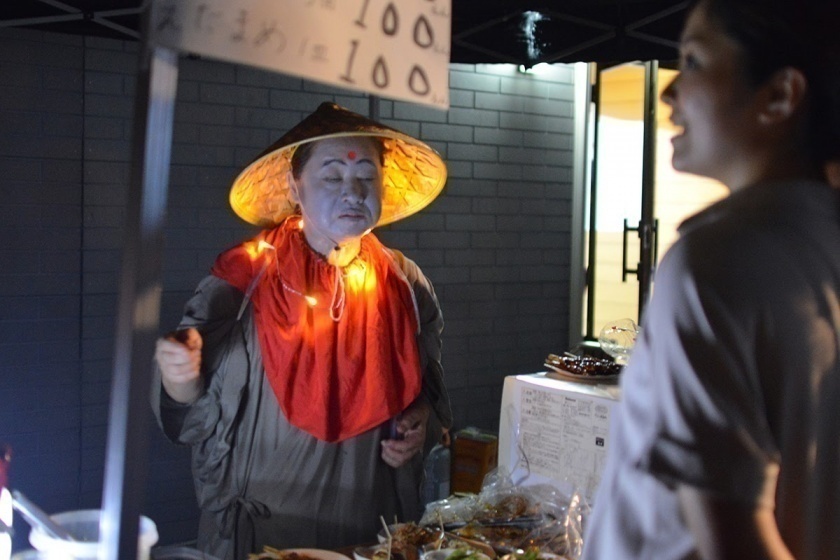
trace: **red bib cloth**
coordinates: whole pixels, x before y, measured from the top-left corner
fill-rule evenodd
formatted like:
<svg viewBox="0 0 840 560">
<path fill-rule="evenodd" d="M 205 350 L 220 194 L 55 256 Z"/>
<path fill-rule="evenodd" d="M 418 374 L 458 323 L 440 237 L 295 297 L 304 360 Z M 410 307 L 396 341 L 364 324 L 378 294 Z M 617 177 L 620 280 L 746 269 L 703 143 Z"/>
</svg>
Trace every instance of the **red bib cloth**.
<svg viewBox="0 0 840 560">
<path fill-rule="evenodd" d="M 389 252 L 371 233 L 363 237 L 359 256 L 343 270 L 333 266 L 309 247 L 301 230 L 299 217 L 293 215 L 273 230 L 264 231 L 253 240 L 221 253 L 211 272 L 247 294 L 252 290 L 251 299 L 265 371 L 283 412 L 290 423 L 323 441 L 340 442 L 375 427 L 403 411 L 420 394 L 422 378 L 417 340 L 419 324 L 415 300 L 407 280 Z"/>
</svg>

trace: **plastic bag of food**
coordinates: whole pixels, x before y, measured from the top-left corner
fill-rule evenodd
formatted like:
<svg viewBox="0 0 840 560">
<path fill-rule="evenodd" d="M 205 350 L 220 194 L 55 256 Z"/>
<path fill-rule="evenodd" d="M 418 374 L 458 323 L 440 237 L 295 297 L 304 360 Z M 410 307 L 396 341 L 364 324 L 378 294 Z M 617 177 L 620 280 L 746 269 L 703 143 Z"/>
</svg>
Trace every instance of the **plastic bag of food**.
<svg viewBox="0 0 840 560">
<path fill-rule="evenodd" d="M 583 529 L 590 510 L 589 504 L 580 492 L 573 490 L 571 495 L 550 484 L 516 485 L 504 471 L 499 469 L 485 478 L 485 486 L 479 496 L 480 511 L 491 511 L 495 515 L 522 514 L 497 523 L 505 526 L 517 526 L 528 529 L 517 541 L 510 532 L 495 543 L 494 548 L 501 553 L 519 551 L 529 551 L 547 555 L 558 555 L 571 560 L 579 560 L 583 546 Z"/>
<path fill-rule="evenodd" d="M 486 476 L 481 491 L 477 496 L 471 516 L 462 518 L 467 522 L 459 525 L 449 524 L 446 528 L 457 536 L 487 544 L 500 554 L 520 549 L 522 543 L 539 531 L 543 540 L 549 540 L 548 532 L 552 526 L 557 526 L 564 514 L 556 496 L 556 490 L 546 487 L 524 487 L 515 485 L 503 469 L 495 469 Z M 555 528 L 554 533 L 562 529 Z"/>
<path fill-rule="evenodd" d="M 563 518 L 566 514 L 569 497 L 551 484 L 520 485 L 513 482 L 510 475 L 503 468 L 499 467 L 487 475 L 481 491 L 478 496 L 479 508 L 475 519 L 479 521 L 490 519 L 495 521 L 538 520 L 543 520 L 547 517 L 554 519 Z"/>
<path fill-rule="evenodd" d="M 449 537 L 455 536 L 490 546 L 498 555 L 531 553 L 541 555 L 537 560 L 548 560 L 554 555 L 573 560 L 580 559 L 583 543 L 583 530 L 590 508 L 580 492 L 572 491 L 571 495 L 550 484 L 520 485 L 513 482 L 508 472 L 498 467 L 486 476 L 480 493 L 476 495 L 456 496 L 428 504 L 420 525 L 437 525 L 445 528 Z"/>
<path fill-rule="evenodd" d="M 575 493 L 570 501 L 566 523 L 566 536 L 567 546 L 566 557 L 572 560 L 577 560 L 581 559 L 584 542 L 584 530 L 586 522 L 591 511 L 591 507 L 587 500 L 580 493 Z"/>
<path fill-rule="evenodd" d="M 428 503 L 421 519 L 420 524 L 425 526 L 436 525 L 447 525 L 455 523 L 467 523 L 472 520 L 478 508 L 478 495 L 459 495 Z"/>
</svg>

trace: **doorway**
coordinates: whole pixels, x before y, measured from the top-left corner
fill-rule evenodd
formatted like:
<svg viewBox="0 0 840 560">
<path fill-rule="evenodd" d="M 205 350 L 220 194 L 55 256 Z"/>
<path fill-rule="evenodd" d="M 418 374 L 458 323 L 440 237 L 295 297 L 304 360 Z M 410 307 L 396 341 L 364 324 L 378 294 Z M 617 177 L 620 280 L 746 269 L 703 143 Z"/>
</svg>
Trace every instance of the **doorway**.
<svg viewBox="0 0 840 560">
<path fill-rule="evenodd" d="M 677 228 L 684 219 L 725 196 L 728 192 L 723 185 L 715 181 L 674 171 L 671 165 L 671 137 L 675 131 L 669 120 L 670 109 L 659 100 L 661 92 L 676 75 L 676 70 L 661 67 L 655 62 L 636 62 L 610 66 L 590 65 L 591 99 L 589 112 L 590 162 L 589 185 L 586 203 L 587 215 L 584 221 L 584 251 L 586 283 L 583 295 L 583 339 L 596 340 L 604 324 L 627 317 L 638 323 L 654 287 L 655 271 L 659 261 L 677 237 Z"/>
</svg>

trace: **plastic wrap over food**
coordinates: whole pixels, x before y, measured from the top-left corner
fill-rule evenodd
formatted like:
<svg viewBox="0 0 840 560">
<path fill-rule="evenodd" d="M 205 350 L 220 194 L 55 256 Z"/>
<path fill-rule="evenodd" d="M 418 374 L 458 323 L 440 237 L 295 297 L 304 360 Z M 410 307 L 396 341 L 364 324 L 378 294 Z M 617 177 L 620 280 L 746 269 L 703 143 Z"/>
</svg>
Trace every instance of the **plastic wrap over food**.
<svg viewBox="0 0 840 560">
<path fill-rule="evenodd" d="M 469 522 L 473 517 L 478 507 L 478 495 L 458 495 L 446 498 L 427 504 L 424 514 L 420 522 L 421 525 L 449 525 Z"/>
<path fill-rule="evenodd" d="M 576 492 L 570 496 L 548 484 L 525 486 L 515 485 L 508 474 L 497 468 L 486 476 L 481 492 L 477 495 L 464 497 L 456 496 L 428 504 L 420 525 L 442 525 L 446 532 L 469 540 L 488 544 L 499 555 L 515 555 L 508 560 L 546 560 L 559 557 L 571 560 L 579 560 L 582 547 L 582 526 L 588 513 L 588 507 L 582 497 Z M 528 558 L 515 557 L 527 554 Z"/>
</svg>

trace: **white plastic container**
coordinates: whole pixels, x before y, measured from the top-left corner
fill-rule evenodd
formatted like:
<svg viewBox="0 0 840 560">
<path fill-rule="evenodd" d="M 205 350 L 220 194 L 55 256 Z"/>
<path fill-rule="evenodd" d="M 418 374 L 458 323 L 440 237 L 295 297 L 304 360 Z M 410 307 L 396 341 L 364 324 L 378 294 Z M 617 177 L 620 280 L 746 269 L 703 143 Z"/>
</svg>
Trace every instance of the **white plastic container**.
<svg viewBox="0 0 840 560">
<path fill-rule="evenodd" d="M 13 519 L 12 496 L 6 487 L 0 487 L 0 520 L 11 530 Z M 9 532 L 0 532 L 0 560 L 9 560 L 11 556 L 11 536 Z"/>
<path fill-rule="evenodd" d="M 65 512 L 50 516 L 55 522 L 64 527 L 80 541 L 72 542 L 53 538 L 37 527 L 30 530 L 29 541 L 36 550 L 65 555 L 77 560 L 96 560 L 98 557 L 100 510 L 91 509 Z M 158 541 L 158 535 L 155 523 L 147 517 L 141 515 L 138 539 L 138 560 L 149 560 L 151 547 Z"/>
<path fill-rule="evenodd" d="M 439 442 L 432 449 L 426 459 L 424 467 L 425 475 L 423 485 L 421 490 L 423 503 L 426 504 L 449 497 L 450 493 L 450 480 L 451 458 L 450 449 Z"/>
</svg>

